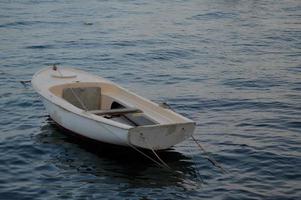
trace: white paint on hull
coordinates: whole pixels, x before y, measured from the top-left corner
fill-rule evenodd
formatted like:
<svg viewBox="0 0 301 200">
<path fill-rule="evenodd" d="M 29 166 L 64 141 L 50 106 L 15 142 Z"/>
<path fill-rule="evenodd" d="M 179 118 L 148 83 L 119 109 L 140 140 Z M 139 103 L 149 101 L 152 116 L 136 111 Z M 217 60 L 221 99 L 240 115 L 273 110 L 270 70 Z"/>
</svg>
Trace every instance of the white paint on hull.
<svg viewBox="0 0 301 200">
<path fill-rule="evenodd" d="M 43 103 L 47 111 L 52 119 L 61 126 L 71 131 L 91 139 L 108 143 L 119 145 L 128 146 L 128 130 L 108 125 L 89 119 L 73 113 L 62 108 L 50 102 L 43 97 Z"/>
</svg>

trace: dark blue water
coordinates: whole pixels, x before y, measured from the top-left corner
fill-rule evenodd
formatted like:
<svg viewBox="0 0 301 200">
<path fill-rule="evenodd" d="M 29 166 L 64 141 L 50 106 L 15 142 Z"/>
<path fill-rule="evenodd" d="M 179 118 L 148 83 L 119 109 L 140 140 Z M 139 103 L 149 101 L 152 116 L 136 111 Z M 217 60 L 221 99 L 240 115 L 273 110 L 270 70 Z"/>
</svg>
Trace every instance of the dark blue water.
<svg viewBox="0 0 301 200">
<path fill-rule="evenodd" d="M 249 1 L 227 0 L 176 0 L 149 1 L 143 0 L 123 1 L 79 0 L 55 1 L 39 0 L 1 0 L 0 6 L 0 199 L 155 199 L 300 199 L 301 195 L 301 2 L 297 0 L 280 1 L 276 0 Z M 183 173 L 175 173 L 162 169 L 133 151 L 91 144 L 63 135 L 49 118 L 37 96 L 31 87 L 24 88 L 18 81 L 30 79 L 34 72 L 53 63 L 76 67 L 110 79 L 139 94 L 157 102 L 166 101 L 173 109 L 197 122 L 195 136 L 210 154 L 229 171 L 225 175 L 202 155 L 191 139 L 159 154 L 172 169 Z"/>
</svg>

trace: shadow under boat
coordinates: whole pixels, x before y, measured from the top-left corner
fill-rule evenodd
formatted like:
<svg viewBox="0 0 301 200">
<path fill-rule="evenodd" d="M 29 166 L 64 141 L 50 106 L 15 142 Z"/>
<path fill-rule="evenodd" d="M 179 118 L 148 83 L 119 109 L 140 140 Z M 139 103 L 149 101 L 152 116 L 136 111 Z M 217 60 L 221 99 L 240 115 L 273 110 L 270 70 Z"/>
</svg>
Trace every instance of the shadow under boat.
<svg viewBox="0 0 301 200">
<path fill-rule="evenodd" d="M 105 158 L 112 159 L 119 162 L 124 162 L 127 164 L 133 163 L 137 166 L 136 164 L 139 163 L 139 165 L 150 164 L 155 164 L 154 162 L 137 151 L 129 146 L 122 146 L 105 143 L 98 141 L 85 137 L 66 129 L 58 124 L 49 117 L 48 117 L 45 124 L 43 128 L 50 130 L 54 130 L 64 135 L 64 137 L 59 138 L 68 143 L 74 144 L 80 148 L 84 150 L 100 157 Z M 190 166 L 189 165 L 193 162 L 190 157 L 186 156 L 172 148 L 168 148 L 170 149 L 156 151 L 160 158 L 166 162 L 172 169 L 173 165 L 178 166 L 178 164 Z M 147 155 L 156 160 L 158 159 L 156 157 L 151 150 L 143 149 L 138 150 Z"/>
<path fill-rule="evenodd" d="M 42 133 L 36 136 L 36 140 L 40 143 L 46 143 L 50 145 L 52 150 L 55 147 L 56 151 L 55 155 L 51 155 L 50 162 L 59 168 L 77 170 L 81 172 L 92 174 L 99 177 L 103 176 L 110 177 L 115 180 L 124 180 L 135 185 L 135 187 L 153 187 L 148 183 L 152 182 L 157 186 L 163 186 L 172 184 L 191 187 L 191 182 L 197 186 L 199 181 L 194 162 L 191 157 L 185 155 L 173 149 L 162 150 L 157 152 L 161 159 L 164 160 L 171 169 L 167 169 L 161 168 L 153 162 L 132 148 L 108 144 L 97 141 L 84 137 L 69 131 L 58 125 L 49 117 L 41 128 Z M 156 159 L 155 155 L 149 150 L 141 150 L 146 154 Z M 82 166 L 86 166 L 84 170 Z"/>
</svg>

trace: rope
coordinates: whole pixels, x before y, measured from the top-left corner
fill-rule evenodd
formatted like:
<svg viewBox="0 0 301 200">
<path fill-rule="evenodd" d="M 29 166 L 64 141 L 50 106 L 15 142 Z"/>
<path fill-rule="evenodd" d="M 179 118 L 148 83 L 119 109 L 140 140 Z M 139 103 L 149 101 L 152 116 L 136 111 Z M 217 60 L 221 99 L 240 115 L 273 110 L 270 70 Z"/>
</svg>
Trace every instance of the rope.
<svg viewBox="0 0 301 200">
<path fill-rule="evenodd" d="M 141 154 L 149 159 L 155 163 L 159 166 L 163 168 L 170 169 L 172 169 L 166 164 L 167 165 L 162 164 L 149 156 L 140 150 L 139 149 L 128 142 L 127 143 L 128 145 L 135 150 Z"/>
<path fill-rule="evenodd" d="M 166 168 L 171 169 L 159 156 L 152 147 L 151 150 L 158 159 Z"/>
<path fill-rule="evenodd" d="M 147 158 L 152 161 L 160 167 L 170 169 L 167 164 L 167 167 L 154 159 L 148 155 L 146 154 L 142 151 L 138 149 L 138 148 L 131 144 L 128 141 L 126 142 L 128 146 L 132 148 L 139 153 Z M 112 133 L 113 135 L 119 139 L 122 139 L 112 131 L 106 127 L 104 126 L 103 126 L 106 130 Z"/>
<path fill-rule="evenodd" d="M 151 150 L 153 153 L 161 163 L 163 165 L 168 169 L 171 169 L 159 156 L 155 151 L 149 144 L 146 139 L 145 137 L 144 140 L 147 145 L 150 150 L 151 148 Z"/>
<path fill-rule="evenodd" d="M 197 166 L 198 168 L 197 162 L 194 158 L 194 153 L 193 155 L 192 149 L 189 148 L 188 150 L 191 155 L 192 160 L 195 162 L 195 166 L 194 166 L 196 171 L 197 171 Z M 196 175 L 199 179 L 201 182 L 202 183 L 204 183 L 204 181 L 200 173 L 196 172 Z"/>
<path fill-rule="evenodd" d="M 228 173 L 215 159 L 211 158 L 207 152 L 195 138 L 193 135 L 191 136 L 194 141 L 197 145 L 203 152 L 205 155 L 207 160 L 209 160 L 213 165 L 217 167 L 224 173 Z"/>
</svg>

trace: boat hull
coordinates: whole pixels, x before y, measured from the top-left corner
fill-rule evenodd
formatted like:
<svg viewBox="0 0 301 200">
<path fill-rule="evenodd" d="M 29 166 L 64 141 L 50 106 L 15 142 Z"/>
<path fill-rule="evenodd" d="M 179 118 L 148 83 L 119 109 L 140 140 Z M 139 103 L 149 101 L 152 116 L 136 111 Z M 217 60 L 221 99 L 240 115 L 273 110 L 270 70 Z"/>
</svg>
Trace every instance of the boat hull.
<svg viewBox="0 0 301 200">
<path fill-rule="evenodd" d="M 70 68 L 65 68 L 49 67 L 39 71 L 32 77 L 32 86 L 40 96 L 47 111 L 52 119 L 60 126 L 81 136 L 101 142 L 117 145 L 125 146 L 129 146 L 153 150 L 158 150 L 167 149 L 183 141 L 188 138 L 193 134 L 195 126 L 195 122 L 183 116 L 178 114 L 167 108 L 163 108 L 157 104 L 111 82 L 103 78 L 86 73 L 82 71 Z M 113 107 L 114 103 L 125 107 L 118 109 Z M 130 112 L 135 111 L 132 115 L 128 115 Z M 83 96 L 84 99 L 80 100 Z"/>
<path fill-rule="evenodd" d="M 59 106 L 54 104 L 46 99 L 42 97 L 42 100 L 46 110 L 54 121 L 61 126 L 66 129 L 85 137 L 99 141 L 113 144 L 117 145 L 128 146 L 128 130 L 117 127 L 112 126 L 89 119 L 71 112 Z"/>
<path fill-rule="evenodd" d="M 101 142 L 124 146 L 133 146 L 146 149 L 155 150 L 160 150 L 167 149 L 176 144 L 190 137 L 194 130 L 194 123 L 174 124 L 157 126 L 153 126 L 137 127 L 128 129 L 124 129 L 105 124 L 76 114 L 69 111 L 53 103 L 42 97 L 42 101 L 44 105 L 46 110 L 49 114 L 52 119 L 60 126 L 81 136 Z"/>
</svg>

